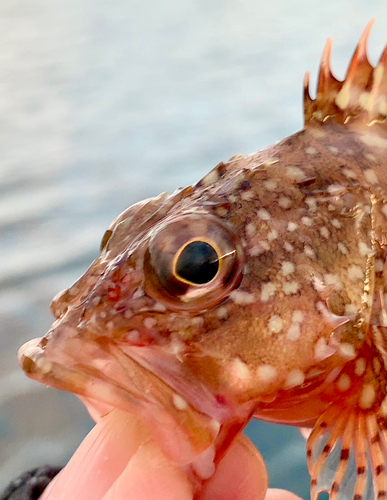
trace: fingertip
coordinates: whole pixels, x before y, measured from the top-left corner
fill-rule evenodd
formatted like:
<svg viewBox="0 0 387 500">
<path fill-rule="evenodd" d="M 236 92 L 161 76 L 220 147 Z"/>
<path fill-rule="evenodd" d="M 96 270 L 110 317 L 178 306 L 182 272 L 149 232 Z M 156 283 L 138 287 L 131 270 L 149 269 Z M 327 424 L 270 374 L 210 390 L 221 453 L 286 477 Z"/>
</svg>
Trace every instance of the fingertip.
<svg viewBox="0 0 387 500">
<path fill-rule="evenodd" d="M 227 453 L 218 464 L 217 470 L 213 477 L 208 481 L 203 490 L 202 500 L 263 500 L 268 486 L 268 477 L 265 465 L 262 457 L 258 451 L 248 439 L 241 434 L 234 442 Z"/>
<path fill-rule="evenodd" d="M 102 500 L 117 500 L 127 498 L 134 500 L 153 500 L 157 498 L 172 500 L 192 500 L 193 493 L 192 486 L 183 470 L 169 462 L 155 444 L 150 440 L 138 448 L 125 469 L 104 496 Z"/>
<path fill-rule="evenodd" d="M 293 493 L 291 492 L 280 489 L 269 489 L 265 497 L 265 500 L 302 500 L 302 499 Z"/>
</svg>

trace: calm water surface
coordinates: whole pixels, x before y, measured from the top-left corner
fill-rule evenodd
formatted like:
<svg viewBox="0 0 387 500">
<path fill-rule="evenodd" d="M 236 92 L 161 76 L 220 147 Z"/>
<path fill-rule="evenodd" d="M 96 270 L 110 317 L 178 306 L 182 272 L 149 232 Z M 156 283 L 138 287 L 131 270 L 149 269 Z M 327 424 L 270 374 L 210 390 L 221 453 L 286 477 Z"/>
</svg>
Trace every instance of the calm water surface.
<svg viewBox="0 0 387 500">
<path fill-rule="evenodd" d="M 0 488 L 19 472 L 40 463 L 65 463 L 91 425 L 86 412 L 74 396 L 45 388 L 27 379 L 18 367 L 15 354 L 22 342 L 45 333 L 52 322 L 48 305 L 54 295 L 78 277 L 97 254 L 101 236 L 112 219 L 122 210 L 140 199 L 195 182 L 214 165 L 238 153 L 248 154 L 301 128 L 301 86 L 304 70 L 315 71 L 326 36 L 334 36 L 333 64 L 340 78 L 366 21 L 373 17 L 377 19 L 371 38 L 371 59 L 375 62 L 386 41 L 387 5 L 385 1 L 246 0 L 149 0 L 93 0 L 2 0 L 0 4 L 0 227 Z M 272 486 L 290 488 L 307 499 L 309 481 L 305 465 L 304 443 L 297 430 L 255 422 L 247 430 L 267 460 Z"/>
</svg>

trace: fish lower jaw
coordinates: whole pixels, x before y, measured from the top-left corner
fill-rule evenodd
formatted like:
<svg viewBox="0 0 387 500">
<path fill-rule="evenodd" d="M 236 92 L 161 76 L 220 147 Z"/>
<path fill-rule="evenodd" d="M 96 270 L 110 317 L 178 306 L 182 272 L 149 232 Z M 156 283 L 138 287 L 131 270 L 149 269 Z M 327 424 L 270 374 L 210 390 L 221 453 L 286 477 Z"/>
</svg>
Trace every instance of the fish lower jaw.
<svg viewBox="0 0 387 500">
<path fill-rule="evenodd" d="M 50 352 L 49 343 L 41 348 L 40 339 L 34 339 L 20 348 L 19 355 L 19 362 L 27 375 L 41 383 L 110 405 L 133 414 L 148 426 L 155 440 L 168 459 L 177 464 L 192 469 L 197 477 L 203 480 L 211 476 L 215 467 L 214 462 L 216 443 L 222 424 L 210 416 L 200 412 L 194 408 L 180 395 L 165 383 L 135 361 L 125 356 L 125 370 L 119 361 L 111 370 L 107 369 L 107 363 L 100 362 L 100 369 L 87 367 L 77 362 L 78 350 L 74 351 L 74 365 L 68 366 L 68 353 L 62 360 L 54 358 L 55 348 Z"/>
</svg>

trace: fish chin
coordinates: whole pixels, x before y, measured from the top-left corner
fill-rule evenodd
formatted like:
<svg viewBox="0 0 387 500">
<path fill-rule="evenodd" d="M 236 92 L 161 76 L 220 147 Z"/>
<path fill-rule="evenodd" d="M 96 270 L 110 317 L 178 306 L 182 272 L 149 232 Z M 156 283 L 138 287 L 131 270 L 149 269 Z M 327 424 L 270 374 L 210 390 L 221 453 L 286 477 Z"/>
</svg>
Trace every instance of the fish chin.
<svg viewBox="0 0 387 500">
<path fill-rule="evenodd" d="M 55 335 L 48 334 L 41 339 L 33 339 L 22 346 L 19 351 L 19 362 L 28 376 L 46 385 L 74 393 L 132 413 L 148 425 L 155 440 L 168 459 L 182 467 L 191 464 L 203 480 L 212 474 L 214 467 L 213 460 L 208 459 L 215 456 L 216 443 L 221 432 L 221 423 L 211 416 L 198 410 L 159 377 L 139 362 L 140 358 L 138 351 L 135 357 L 130 356 L 130 349 L 124 352 L 117 345 L 107 342 L 84 339 L 69 335 L 66 342 L 59 342 Z M 203 392 L 202 399 L 207 396 Z"/>
</svg>

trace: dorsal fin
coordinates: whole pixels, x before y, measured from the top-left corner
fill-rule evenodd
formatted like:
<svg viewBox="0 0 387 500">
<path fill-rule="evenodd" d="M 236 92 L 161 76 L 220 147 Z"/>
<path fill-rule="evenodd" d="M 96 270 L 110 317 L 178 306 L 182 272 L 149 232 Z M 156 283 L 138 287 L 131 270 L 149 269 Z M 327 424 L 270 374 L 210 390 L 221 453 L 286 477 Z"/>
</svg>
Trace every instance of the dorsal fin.
<svg viewBox="0 0 387 500">
<path fill-rule="evenodd" d="M 332 118 L 339 123 L 346 123 L 350 120 L 360 120 L 367 125 L 371 125 L 375 123 L 383 123 L 382 127 L 387 130 L 387 45 L 384 50 L 378 63 L 374 68 L 370 63 L 367 56 L 367 44 L 370 31 L 374 21 L 370 21 L 364 31 L 349 65 L 345 79 L 341 82 L 333 76 L 330 65 L 330 58 L 332 42 L 328 39 L 322 55 L 319 70 L 316 98 L 312 99 L 309 92 L 309 73 L 306 73 L 304 80 L 304 116 L 305 126 L 314 122 L 324 122 Z"/>
</svg>

